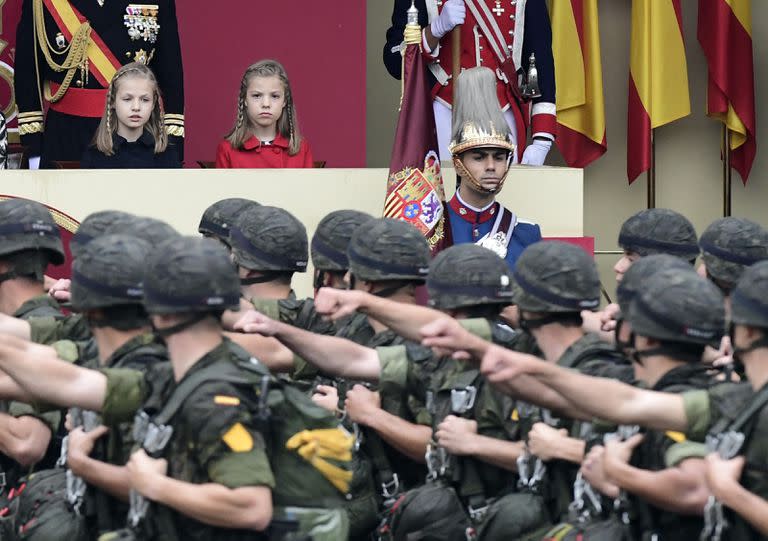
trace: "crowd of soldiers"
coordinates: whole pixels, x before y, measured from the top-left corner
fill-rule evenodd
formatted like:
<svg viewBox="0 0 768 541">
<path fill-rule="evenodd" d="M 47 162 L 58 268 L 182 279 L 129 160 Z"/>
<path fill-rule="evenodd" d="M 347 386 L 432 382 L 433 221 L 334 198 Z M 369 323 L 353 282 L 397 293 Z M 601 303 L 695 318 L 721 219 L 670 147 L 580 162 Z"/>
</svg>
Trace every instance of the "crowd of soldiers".
<svg viewBox="0 0 768 541">
<path fill-rule="evenodd" d="M 287 540 L 438 539 L 758 539 L 768 535 L 766 448 L 768 289 L 768 230 L 739 217 L 716 220 L 699 238 L 687 218 L 665 208 L 642 211 L 626 220 L 617 239 L 625 254 L 616 264 L 618 302 L 601 308 L 601 285 L 593 258 L 577 246 L 551 240 L 526 247 L 513 270 L 494 251 L 469 243 L 447 248 L 432 259 L 426 239 L 410 224 L 350 210 L 334 211 L 323 219 L 309 243 L 304 225 L 286 210 L 243 199 L 226 199 L 210 205 L 198 223 L 203 238 L 183 237 L 162 221 L 114 211 L 96 212 L 85 219 L 71 241 L 72 278 L 51 283 L 44 270 L 65 260 L 57 225 L 46 207 L 26 199 L 0 201 L 0 374 L 2 477 L 1 539 L 283 539 Z M 294 273 L 305 271 L 311 253 L 316 290 L 313 298 L 297 299 L 290 284 Z M 417 304 L 417 289 L 426 284 L 429 307 Z"/>
</svg>

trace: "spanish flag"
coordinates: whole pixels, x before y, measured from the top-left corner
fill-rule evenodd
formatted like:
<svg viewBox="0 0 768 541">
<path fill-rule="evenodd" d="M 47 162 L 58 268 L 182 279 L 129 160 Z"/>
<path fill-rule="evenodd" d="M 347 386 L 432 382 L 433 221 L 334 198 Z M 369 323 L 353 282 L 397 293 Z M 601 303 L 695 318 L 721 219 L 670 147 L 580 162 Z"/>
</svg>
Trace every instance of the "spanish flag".
<svg viewBox="0 0 768 541">
<path fill-rule="evenodd" d="M 557 84 L 556 97 L 557 119 L 557 144 L 568 166 L 583 168 L 604 154 L 607 148 L 597 0 L 558 0 L 551 3 L 552 44 Z"/>
<path fill-rule="evenodd" d="M 433 254 L 452 244 L 450 230 L 444 206 L 445 198 L 430 87 L 427 77 L 427 68 L 420 50 L 421 35 L 419 27 L 414 27 L 414 38 L 409 42 L 407 36 L 403 56 L 403 90 L 401 104 L 392 152 L 383 216 L 408 222 L 419 230 L 426 238 Z"/>
<path fill-rule="evenodd" d="M 721 121 L 731 131 L 730 146 L 730 164 L 740 175 L 746 184 L 756 153 L 756 128 L 753 53 L 751 33 L 751 0 L 699 0 L 698 38 L 708 62 L 708 88 L 707 115 Z"/>
<path fill-rule="evenodd" d="M 628 111 L 627 158 L 627 174 L 630 183 L 651 166 L 651 130 L 684 117 L 690 114 L 690 106 L 686 60 L 682 29 L 681 0 L 632 0 L 632 21 L 630 45 L 630 67 Z"/>
</svg>

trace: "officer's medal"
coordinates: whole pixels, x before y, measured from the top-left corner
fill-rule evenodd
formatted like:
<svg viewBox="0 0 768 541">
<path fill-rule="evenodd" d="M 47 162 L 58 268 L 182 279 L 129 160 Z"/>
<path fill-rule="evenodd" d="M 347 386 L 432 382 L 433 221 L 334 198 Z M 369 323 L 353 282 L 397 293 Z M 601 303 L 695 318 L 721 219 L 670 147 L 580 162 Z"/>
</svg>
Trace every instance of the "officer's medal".
<svg viewBox="0 0 768 541">
<path fill-rule="evenodd" d="M 490 250 L 503 259 L 506 258 L 508 242 L 506 234 L 501 231 L 492 235 L 489 233 L 479 240 L 476 244 Z"/>
</svg>

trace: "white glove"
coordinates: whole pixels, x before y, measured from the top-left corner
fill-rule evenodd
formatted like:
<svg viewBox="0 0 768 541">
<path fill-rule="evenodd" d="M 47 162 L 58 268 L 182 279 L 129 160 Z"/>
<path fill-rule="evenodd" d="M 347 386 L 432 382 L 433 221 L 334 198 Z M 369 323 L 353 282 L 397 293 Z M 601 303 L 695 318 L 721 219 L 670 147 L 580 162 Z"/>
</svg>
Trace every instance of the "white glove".
<svg viewBox="0 0 768 541">
<path fill-rule="evenodd" d="M 28 162 L 29 160 L 29 168 L 30 170 L 34 170 L 39 169 L 41 157 L 39 156 L 30 156 Z"/>
<path fill-rule="evenodd" d="M 464 23 L 466 14 L 465 0 L 447 0 L 443 5 L 443 7 L 438 17 L 432 21 L 430 28 L 433 36 L 438 39 L 442 38 L 456 26 Z"/>
<path fill-rule="evenodd" d="M 521 164 L 526 165 L 539 166 L 543 165 L 545 160 L 552 145 L 552 141 L 545 139 L 534 139 L 532 143 L 528 146 L 526 148 L 523 154 Z"/>
</svg>

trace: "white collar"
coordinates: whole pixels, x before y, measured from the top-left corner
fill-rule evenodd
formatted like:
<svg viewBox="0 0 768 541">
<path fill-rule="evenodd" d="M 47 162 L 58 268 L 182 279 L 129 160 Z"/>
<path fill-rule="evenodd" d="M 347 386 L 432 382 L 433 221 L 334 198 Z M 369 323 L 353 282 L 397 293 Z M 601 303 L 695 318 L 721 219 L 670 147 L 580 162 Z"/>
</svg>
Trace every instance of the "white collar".
<svg viewBox="0 0 768 541">
<path fill-rule="evenodd" d="M 460 194 L 460 190 L 457 188 L 455 195 L 459 201 L 462 205 L 477 213 L 481 213 L 489 209 L 496 203 L 495 199 L 491 201 L 488 205 L 482 208 L 477 208 L 465 202 L 462 198 Z"/>
</svg>

